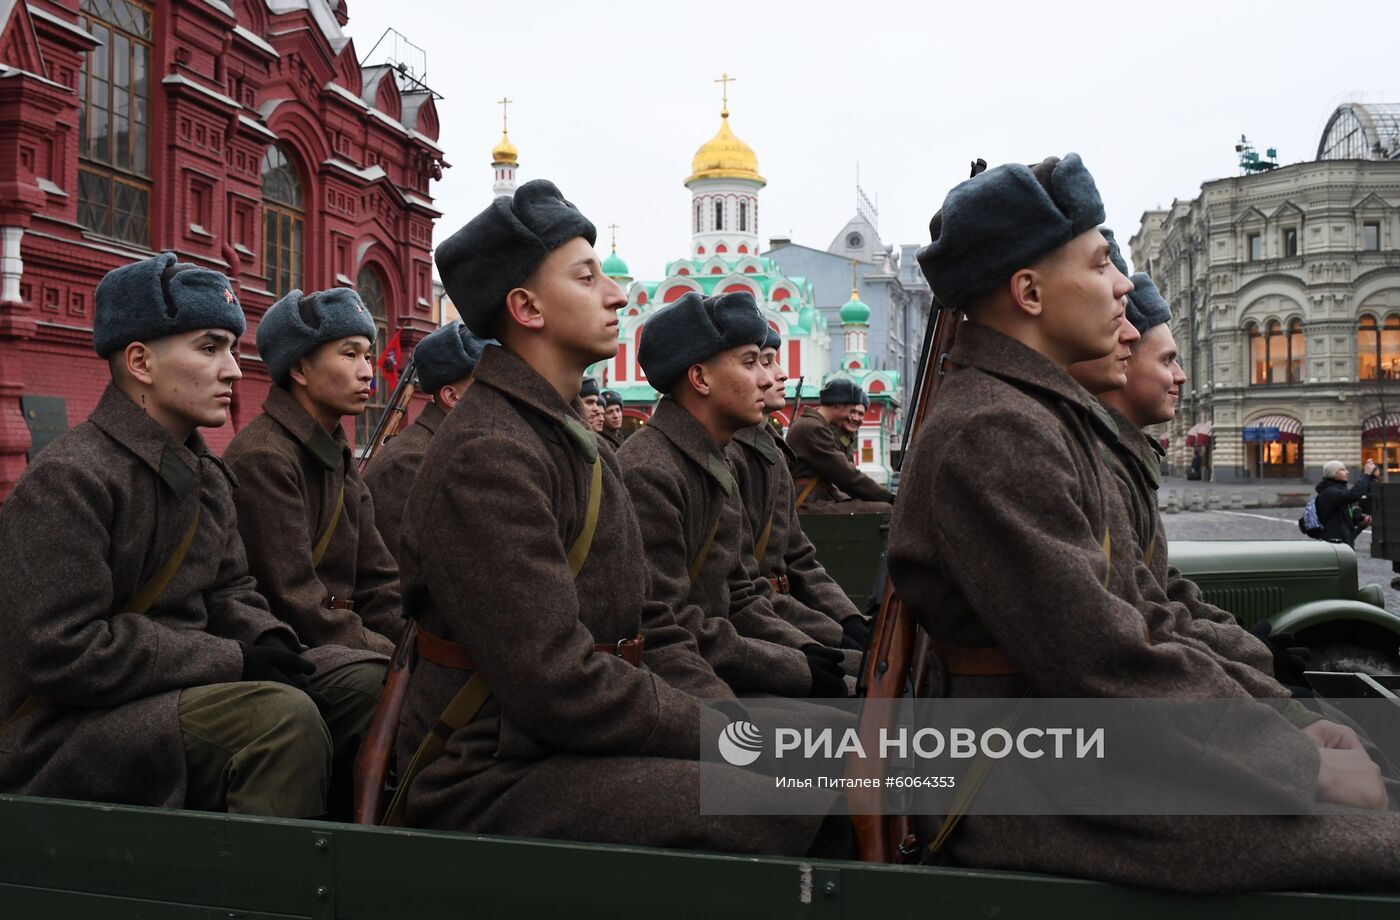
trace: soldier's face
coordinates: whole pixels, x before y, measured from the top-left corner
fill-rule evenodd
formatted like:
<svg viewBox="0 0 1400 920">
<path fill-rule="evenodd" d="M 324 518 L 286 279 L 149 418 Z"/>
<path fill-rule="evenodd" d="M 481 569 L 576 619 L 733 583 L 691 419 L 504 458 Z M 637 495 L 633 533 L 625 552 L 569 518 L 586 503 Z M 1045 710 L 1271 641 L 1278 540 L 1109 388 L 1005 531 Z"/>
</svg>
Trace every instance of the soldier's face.
<svg viewBox="0 0 1400 920">
<path fill-rule="evenodd" d="M 584 408 L 584 412 L 585 418 L 591 419 L 600 402 L 600 397 L 596 396 L 581 396 L 581 402 Z"/>
<path fill-rule="evenodd" d="M 1119 324 L 1124 312 L 1123 298 L 1132 290 L 1132 282 L 1109 261 L 1109 243 L 1096 229 L 1078 236 L 1039 263 L 1032 273 L 1035 277 L 1035 301 L 1040 310 L 1039 332 L 1046 355 L 1064 367 L 1106 356 L 1115 350 L 1121 332 Z"/>
<path fill-rule="evenodd" d="M 617 311 L 627 304 L 627 299 L 617 284 L 602 273 L 594 250 L 583 237 L 578 237 L 552 251 L 523 288 L 528 291 L 546 338 L 557 347 L 585 365 L 614 356 L 617 352 L 619 325 Z"/>
<path fill-rule="evenodd" d="M 623 414 L 623 410 L 621 406 L 615 405 L 610 405 L 605 408 L 604 413 L 605 426 L 609 429 L 614 430 L 620 430 L 622 426 Z"/>
<path fill-rule="evenodd" d="M 593 431 L 600 433 L 604 430 L 605 411 L 601 404 L 596 403 L 588 412 L 588 422 Z"/>
<path fill-rule="evenodd" d="M 1123 393 L 1123 401 L 1133 421 L 1142 426 L 1173 420 L 1181 386 L 1186 378 L 1178 360 L 1178 347 L 1166 324 L 1158 324 L 1143 335 L 1127 365 L 1127 383 Z"/>
<path fill-rule="evenodd" d="M 1127 366 L 1133 354 L 1132 344 L 1140 339 L 1141 335 L 1125 316 L 1119 322 L 1117 339 L 1114 350 L 1107 355 L 1094 360 L 1075 363 L 1067 369 L 1073 378 L 1090 393 L 1096 396 L 1124 388 L 1127 384 Z"/>
<path fill-rule="evenodd" d="M 232 332 L 220 329 L 208 329 L 174 335 L 161 340 L 150 348 L 151 391 L 147 402 L 148 411 L 154 419 L 172 430 L 191 429 L 195 427 L 217 428 L 226 424 L 232 400 L 233 386 L 242 376 L 237 360 L 237 341 Z"/>
<path fill-rule="evenodd" d="M 328 415 L 345 416 L 358 416 L 364 412 L 373 392 L 374 366 L 370 340 L 364 336 L 350 336 L 339 340 L 322 344 L 294 364 L 291 375 L 293 381 L 305 387 L 305 396 Z"/>
<path fill-rule="evenodd" d="M 736 429 L 759 424 L 766 416 L 766 394 L 774 385 L 773 375 L 761 363 L 758 346 L 749 345 L 728 349 L 701 365 L 705 370 L 705 379 L 709 386 L 709 398 L 718 415 L 730 423 Z"/>
<path fill-rule="evenodd" d="M 773 379 L 773 385 L 765 393 L 765 412 L 769 413 L 783 409 L 786 403 L 785 386 L 788 377 L 784 369 L 778 361 L 777 350 L 772 348 L 765 348 L 760 350 L 760 362 Z"/>
<path fill-rule="evenodd" d="M 844 422 L 843 427 L 850 433 L 857 433 L 864 421 L 865 413 L 865 408 L 863 404 L 854 404 L 850 407 Z"/>
</svg>

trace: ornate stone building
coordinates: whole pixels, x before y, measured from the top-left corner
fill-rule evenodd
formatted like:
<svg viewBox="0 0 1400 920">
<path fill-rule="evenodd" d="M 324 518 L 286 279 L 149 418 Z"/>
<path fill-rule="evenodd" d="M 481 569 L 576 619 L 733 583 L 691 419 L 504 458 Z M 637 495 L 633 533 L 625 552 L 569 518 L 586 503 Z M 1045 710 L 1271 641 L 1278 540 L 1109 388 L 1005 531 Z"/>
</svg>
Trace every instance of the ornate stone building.
<svg viewBox="0 0 1400 920">
<path fill-rule="evenodd" d="M 108 371 L 91 349 L 92 296 L 97 282 L 111 268 L 165 250 L 231 276 L 250 323 L 239 348 L 245 377 L 236 387 L 231 424 L 206 436 L 217 450 L 258 411 L 268 384 L 253 341 L 263 311 L 288 290 L 353 285 L 360 290 L 380 326 L 380 344 L 397 329 L 408 348 L 435 325 L 430 246 L 436 211 L 428 188 L 443 168 L 434 93 L 412 78 L 414 67 L 404 59 L 363 66 L 346 26 L 349 16 L 344 0 L 0 0 L 0 426 L 0 501 L 8 493 L 32 451 L 89 414 L 107 383 Z"/>
<path fill-rule="evenodd" d="M 1196 199 L 1175 201 L 1169 209 L 1146 212 L 1129 245 L 1137 268 L 1152 275 L 1173 308 L 1172 327 L 1187 377 L 1174 422 L 1167 433 L 1169 466 L 1183 474 L 1197 458 L 1205 478 L 1221 481 L 1266 478 L 1318 478 L 1322 464 L 1334 458 L 1357 465 L 1363 457 L 1383 458 L 1393 472 L 1400 471 L 1400 157 L 1400 106 L 1345 104 L 1333 113 L 1321 138 L 1315 160 L 1204 183 Z"/>
</svg>

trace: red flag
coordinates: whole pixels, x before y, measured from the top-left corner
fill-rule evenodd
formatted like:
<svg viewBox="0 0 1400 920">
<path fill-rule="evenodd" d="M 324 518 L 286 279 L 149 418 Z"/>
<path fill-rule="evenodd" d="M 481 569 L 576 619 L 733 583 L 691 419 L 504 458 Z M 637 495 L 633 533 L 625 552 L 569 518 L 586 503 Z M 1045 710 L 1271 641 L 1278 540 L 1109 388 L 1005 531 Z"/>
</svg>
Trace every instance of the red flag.
<svg viewBox="0 0 1400 920">
<path fill-rule="evenodd" d="M 377 365 L 380 372 L 383 376 L 388 389 L 391 393 L 397 385 L 402 361 L 401 330 L 397 330 L 381 354 Z"/>
</svg>

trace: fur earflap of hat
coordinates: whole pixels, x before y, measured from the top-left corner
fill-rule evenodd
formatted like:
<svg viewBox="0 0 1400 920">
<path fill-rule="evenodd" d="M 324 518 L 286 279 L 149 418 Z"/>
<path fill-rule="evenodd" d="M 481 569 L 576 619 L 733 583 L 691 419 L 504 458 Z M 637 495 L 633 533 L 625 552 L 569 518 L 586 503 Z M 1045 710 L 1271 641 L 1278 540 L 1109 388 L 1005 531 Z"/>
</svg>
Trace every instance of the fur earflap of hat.
<svg viewBox="0 0 1400 920">
<path fill-rule="evenodd" d="M 240 337 L 246 329 L 246 318 L 228 278 L 221 273 L 188 263 L 179 263 L 174 253 L 166 252 L 153 257 L 119 267 L 107 273 L 96 287 L 93 327 L 93 345 L 97 354 L 104 359 L 133 342 L 158 340 L 179 333 L 214 328 L 227 330 Z"/>
<path fill-rule="evenodd" d="M 294 289 L 268 309 L 259 324 L 256 339 L 258 350 L 273 381 L 280 386 L 287 386 L 291 368 L 297 360 L 323 344 L 354 336 L 365 336 L 373 345 L 377 335 L 374 319 L 355 290 L 343 286 L 309 294 Z"/>
<path fill-rule="evenodd" d="M 442 387 L 471 376 L 484 350 L 485 342 L 476 336 L 458 319 L 423 337 L 413 351 L 414 364 L 420 384 L 427 393 L 434 394 Z"/>
<path fill-rule="evenodd" d="M 573 239 L 582 237 L 592 246 L 596 240 L 595 226 L 549 180 L 537 179 L 522 184 L 512 196 L 501 196 L 436 248 L 435 260 L 443 285 L 466 326 L 490 335 L 494 320 L 504 306 L 506 294 L 526 281 L 551 252 Z"/>
<path fill-rule="evenodd" d="M 1131 276 L 1134 286 L 1133 291 L 1129 293 L 1126 314 L 1129 321 L 1141 334 L 1154 327 L 1169 322 L 1171 318 L 1170 307 L 1149 275 L 1142 271 Z"/>
<path fill-rule="evenodd" d="M 1003 164 L 955 185 L 930 223 L 931 242 L 919 251 L 917 259 L 938 300 L 946 307 L 963 310 L 974 297 L 986 292 L 1083 233 L 1098 227 L 1106 217 L 1104 207 L 1093 178 L 1077 153 L 1062 158 L 1051 157 L 1034 166 Z"/>
<path fill-rule="evenodd" d="M 694 292 L 689 292 L 651 315 L 642 326 L 637 358 L 650 383 L 660 392 L 667 393 L 677 384 L 691 366 L 701 363 L 726 350 L 745 345 L 761 346 L 770 330 L 750 292 L 736 292 L 705 298 Z"/>
</svg>

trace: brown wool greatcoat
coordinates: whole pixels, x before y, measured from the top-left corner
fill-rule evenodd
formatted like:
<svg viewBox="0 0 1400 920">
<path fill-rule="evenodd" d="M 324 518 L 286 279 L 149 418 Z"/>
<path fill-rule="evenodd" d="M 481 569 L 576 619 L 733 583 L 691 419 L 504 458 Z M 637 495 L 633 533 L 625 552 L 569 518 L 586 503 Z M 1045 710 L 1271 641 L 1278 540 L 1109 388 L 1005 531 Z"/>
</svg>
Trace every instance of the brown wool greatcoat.
<svg viewBox="0 0 1400 920">
<path fill-rule="evenodd" d="M 396 563 L 375 526 L 373 498 L 356 468 L 342 427 L 331 436 L 283 388 L 273 386 L 263 405 L 263 411 L 233 438 L 223 457 L 242 485 L 235 495 L 240 525 L 252 572 L 273 611 L 295 629 L 309 646 L 336 645 L 389 655 L 404 626 Z M 312 565 L 313 547 L 331 523 L 343 483 L 344 507 L 320 564 Z M 354 610 L 327 608 L 325 601 L 330 597 L 353 600 Z"/>
<path fill-rule="evenodd" d="M 802 511 L 888 511 L 889 507 L 881 507 L 872 503 L 893 503 L 894 494 L 857 469 L 839 442 L 837 430 L 823 418 L 817 408 L 806 406 L 788 428 L 786 441 L 793 454 L 792 475 L 793 480 L 807 480 L 818 476 L 822 483 L 813 490 L 803 505 Z M 846 496 L 865 504 L 853 505 Z"/>
<path fill-rule="evenodd" d="M 793 483 L 785 455 L 788 449 L 766 423 L 739 431 L 726 449 L 736 475 L 751 534 L 757 542 L 771 519 L 769 535 L 762 559 L 756 560 L 763 579 L 786 578 L 789 591 L 773 595 L 773 607 L 784 618 L 824 645 L 839 647 L 842 639 L 841 622 L 861 613 L 816 558 L 815 548 L 802 530 L 794 504 Z"/>
<path fill-rule="evenodd" d="M 381 447 L 364 473 L 364 479 L 373 497 L 376 525 L 384 542 L 402 567 L 400 542 L 404 512 L 410 490 L 420 468 L 428 444 L 447 414 L 432 400 L 421 410 L 413 424 Z"/>
<path fill-rule="evenodd" d="M 182 807 L 188 782 L 177 706 L 181 689 L 241 679 L 242 645 L 274 631 L 294 642 L 296 637 L 270 613 L 249 574 L 232 498 L 232 478 L 196 432 L 182 445 L 111 384 L 90 417 L 47 447 L 29 466 L 0 512 L 0 576 L 6 588 L 0 623 L 0 723 L 9 718 L 32 693 L 44 700 L 36 710 L 10 724 L 0 735 L 0 791 L 150 806 Z M 144 615 L 121 610 L 176 552 L 199 509 L 196 535 L 177 573 Z"/>
<path fill-rule="evenodd" d="M 1176 614 L 1139 561 L 1130 517 L 1102 457 L 1115 428 L 1100 406 L 1063 371 L 1038 353 L 978 323 L 965 323 L 950 358 L 954 366 L 908 456 L 890 538 L 890 575 L 911 612 L 939 643 L 996 646 L 1022 670 L 1018 677 L 950 677 L 946 690 L 953 696 L 1019 696 L 1026 690 L 1047 697 L 1250 699 L 1252 694 L 1222 667 L 1218 656 L 1192 643 L 1149 639 L 1146 623 Z M 1375 816 L 1253 817 L 1059 817 L 965 816 L 951 844 L 951 858 L 964 865 L 1052 872 L 1183 891 L 1220 891 L 1278 887 L 1400 887 L 1400 824 L 1392 814 Z M 1241 746 L 1229 762 L 1218 757 L 1214 767 L 1245 778 L 1282 805 L 1305 810 L 1313 800 L 1318 758 L 1310 740 L 1270 707 L 1245 701 L 1239 708 Z M 1005 475 L 1008 445 L 1014 445 L 1015 475 Z M 999 471 L 993 488 L 986 484 L 989 470 Z"/>
<path fill-rule="evenodd" d="M 488 346 L 475 372 L 476 384 L 442 423 L 411 492 L 404 540 L 406 601 L 425 631 L 465 647 L 493 694 L 476 718 L 449 738 L 444 755 L 418 777 L 407 793 L 406 812 L 410 825 L 532 837 L 789 854 L 804 853 L 819 819 L 703 816 L 698 810 L 700 771 L 717 770 L 718 781 L 745 786 L 772 786 L 749 772 L 698 764 L 700 733 L 720 732 L 728 720 L 696 699 L 731 697 L 666 605 L 648 600 L 642 537 L 615 458 L 544 378 L 508 349 Z M 420 660 L 410 683 L 400 735 L 400 758 L 409 755 L 469 674 Z M 594 454 L 603 460 L 601 509 L 588 556 L 576 579 L 566 555 L 584 526 Z M 594 650 L 595 643 L 612 643 L 640 634 L 647 640 L 642 668 Z"/>
<path fill-rule="evenodd" d="M 620 448 L 626 439 L 622 432 L 622 429 L 612 429 L 605 426 L 602 435 L 615 450 Z"/>
<path fill-rule="evenodd" d="M 770 601 L 772 587 L 759 578 L 750 551 L 753 543 L 732 468 L 701 424 L 674 400 L 663 397 L 648 424 L 625 443 L 618 455 L 627 487 L 641 523 L 653 597 L 676 611 L 677 620 L 695 636 L 703 656 L 736 693 L 805 696 L 811 686 L 811 673 L 801 647 L 811 643 L 811 637 L 779 618 Z M 715 535 L 696 578 L 690 580 L 689 572 L 711 533 Z"/>
</svg>

